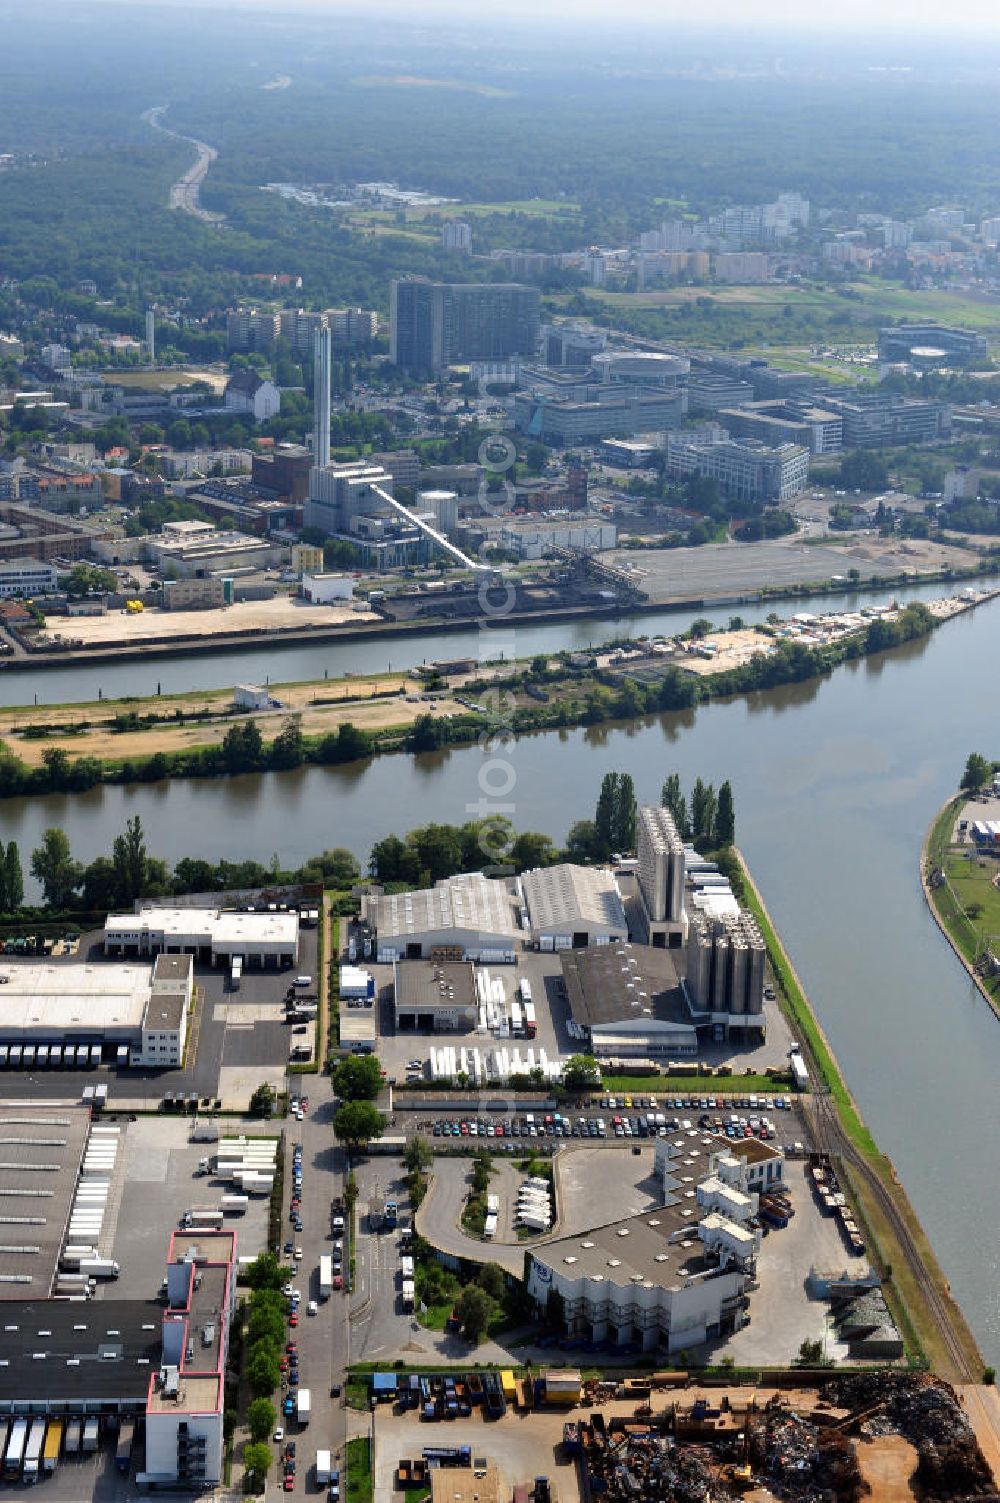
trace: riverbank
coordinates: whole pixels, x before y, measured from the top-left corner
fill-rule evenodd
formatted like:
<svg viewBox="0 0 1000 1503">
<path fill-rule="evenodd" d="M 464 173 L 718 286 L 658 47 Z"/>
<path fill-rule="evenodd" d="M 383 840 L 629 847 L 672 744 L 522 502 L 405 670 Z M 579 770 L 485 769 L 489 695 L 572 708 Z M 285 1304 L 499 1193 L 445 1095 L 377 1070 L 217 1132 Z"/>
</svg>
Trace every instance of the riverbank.
<svg viewBox="0 0 1000 1503">
<path fill-rule="evenodd" d="M 30 652 L 18 643 L 14 654 L 0 659 L 0 674 L 66 669 L 70 667 L 191 658 L 255 651 L 267 652 L 297 646 L 418 638 L 431 632 L 453 634 L 480 628 L 485 636 L 498 629 L 634 617 L 753 606 L 882 592 L 889 588 L 967 582 L 997 574 L 998 564 L 988 561 L 966 571 L 949 568 L 917 574 L 912 572 L 854 580 L 847 577 L 766 587 L 738 592 L 729 590 L 697 594 L 679 594 L 659 599 L 542 607 L 511 612 L 500 617 L 472 616 L 458 618 L 429 616 L 410 621 L 391 620 L 335 622 L 269 630 L 228 631 L 208 638 L 203 636 L 178 638 L 174 633 L 132 644 Z"/>
<path fill-rule="evenodd" d="M 813 1084 L 810 1116 L 816 1148 L 837 1159 L 839 1172 L 848 1185 L 866 1233 L 869 1256 L 883 1278 L 885 1295 L 906 1342 L 910 1361 L 925 1360 L 934 1372 L 952 1382 L 980 1382 L 985 1365 L 977 1344 L 890 1160 L 878 1148 L 844 1079 L 835 1056 L 741 853 L 736 852 L 743 890 L 739 895 L 755 915 L 762 929 L 780 1002 L 802 1041 Z"/>
<path fill-rule="evenodd" d="M 477 670 L 473 664 L 449 675 L 386 675 L 268 686 L 252 715 L 218 689 L 186 695 L 0 711 L 0 798 L 52 792 L 85 792 L 101 783 L 158 782 L 166 778 L 211 777 L 343 763 L 401 751 L 431 751 L 470 744 L 487 732 L 515 736 L 697 708 L 699 704 L 828 675 L 840 664 L 927 636 L 936 626 L 996 597 L 996 589 L 904 606 L 821 617 L 801 613 L 784 623 L 775 615 L 757 627 L 756 648 L 732 650 L 731 632 L 707 633 L 704 627 L 682 638 L 646 640 L 626 652 L 617 643 L 583 654 L 561 653 L 551 660 L 513 661 Z"/>
<path fill-rule="evenodd" d="M 968 795 L 958 794 L 939 809 L 929 827 L 921 849 L 919 870 L 922 892 L 930 913 L 972 982 L 988 1004 L 994 1016 L 1000 1021 L 1000 973 L 986 974 L 981 968 L 984 949 L 988 949 L 992 935 L 980 931 L 964 905 L 947 873 L 948 854 L 954 843 L 952 838 L 956 824 L 968 802 Z"/>
</svg>

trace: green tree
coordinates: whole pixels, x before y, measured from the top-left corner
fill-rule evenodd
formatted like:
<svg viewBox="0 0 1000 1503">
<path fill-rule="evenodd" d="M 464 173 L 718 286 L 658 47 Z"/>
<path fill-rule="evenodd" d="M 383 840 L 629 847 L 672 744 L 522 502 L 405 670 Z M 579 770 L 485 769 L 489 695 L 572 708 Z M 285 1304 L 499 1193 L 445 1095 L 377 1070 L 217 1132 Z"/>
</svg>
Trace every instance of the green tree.
<svg viewBox="0 0 1000 1503">
<path fill-rule="evenodd" d="M 301 766 L 305 759 L 305 744 L 299 717 L 290 717 L 285 723 L 273 742 L 270 755 L 270 764 L 273 768 L 283 770 L 291 769 Z"/>
<path fill-rule="evenodd" d="M 666 778 L 661 788 L 661 804 L 672 816 L 679 834 L 683 839 L 688 837 L 690 829 L 687 806 L 681 787 L 679 775 L 671 772 Z"/>
<path fill-rule="evenodd" d="M 600 1082 L 600 1068 L 593 1055 L 575 1054 L 568 1059 L 563 1067 L 562 1082 L 569 1091 L 581 1090 Z"/>
<path fill-rule="evenodd" d="M 280 1348 L 285 1331 L 283 1312 L 277 1305 L 265 1300 L 255 1299 L 252 1304 L 248 1318 L 247 1331 L 250 1342 L 255 1345 L 263 1340 L 269 1342 L 276 1348 Z"/>
<path fill-rule="evenodd" d="M 135 816 L 127 821 L 125 831 L 114 840 L 112 860 L 115 876 L 117 901 L 123 905 L 130 905 L 145 893 L 148 860 L 144 835 L 139 817 Z"/>
<path fill-rule="evenodd" d="M 31 853 L 31 871 L 33 876 L 42 886 L 45 904 L 49 908 L 56 911 L 64 911 L 72 907 L 83 876 L 82 865 L 73 859 L 68 838 L 60 827 L 49 827 L 44 831 L 42 844 Z"/>
<path fill-rule="evenodd" d="M 324 884 L 342 890 L 350 889 L 360 878 L 361 873 L 359 864 L 351 851 L 345 848 L 337 847 L 325 851 L 318 857 L 308 863 L 310 869 L 315 868 L 320 872 Z"/>
<path fill-rule="evenodd" d="M 735 811 L 731 783 L 727 780 L 720 785 L 715 811 L 714 834 L 714 843 L 716 847 L 732 846 L 735 838 Z"/>
<path fill-rule="evenodd" d="M 270 1118 L 273 1112 L 276 1099 L 275 1092 L 268 1083 L 262 1082 L 252 1093 L 249 1104 L 250 1115 L 257 1117 Z"/>
<path fill-rule="evenodd" d="M 433 1162 L 433 1152 L 429 1143 L 424 1137 L 418 1136 L 408 1138 L 403 1157 L 404 1168 L 411 1173 L 426 1171 Z"/>
<path fill-rule="evenodd" d="M 629 774 L 610 772 L 603 777 L 594 820 L 597 853 L 604 860 L 613 852 L 632 850 L 635 845 L 636 817 L 636 798 L 633 780 Z"/>
<path fill-rule="evenodd" d="M 256 721 L 250 720 L 243 724 L 236 724 L 230 727 L 223 740 L 221 750 L 223 763 L 227 772 L 235 774 L 262 769 L 265 761 L 262 736 Z"/>
<path fill-rule="evenodd" d="M 246 1418 L 252 1441 L 256 1443 L 266 1442 L 273 1433 L 277 1420 L 277 1413 L 271 1401 L 265 1397 L 258 1397 L 248 1405 Z"/>
<path fill-rule="evenodd" d="M 253 1479 L 253 1484 L 258 1492 L 263 1490 L 267 1473 L 272 1463 L 272 1453 L 268 1445 L 262 1442 L 252 1442 L 245 1445 L 243 1451 L 243 1461 L 249 1479 Z"/>
<path fill-rule="evenodd" d="M 477 1344 L 487 1330 L 495 1311 L 495 1302 L 486 1291 L 475 1284 L 469 1284 L 464 1287 L 455 1305 L 455 1314 L 465 1338 L 472 1344 Z"/>
<path fill-rule="evenodd" d="M 971 753 L 968 757 L 960 784 L 962 790 L 972 792 L 978 792 L 990 779 L 992 775 L 992 765 L 986 758 L 977 753 Z"/>
<path fill-rule="evenodd" d="M 498 1304 L 505 1298 L 507 1283 L 505 1271 L 497 1263 L 486 1263 L 480 1270 L 476 1277 L 475 1283 L 493 1300 Z"/>
<path fill-rule="evenodd" d="M 334 1132 L 338 1139 L 349 1146 L 360 1146 L 382 1136 L 385 1129 L 385 1119 L 370 1101 L 346 1101 L 338 1108 L 334 1120 Z"/>
<path fill-rule="evenodd" d="M 347 1055 L 339 1062 L 332 1074 L 332 1083 L 335 1094 L 344 1101 L 374 1101 L 382 1088 L 381 1066 L 376 1055 Z"/>
<path fill-rule="evenodd" d="M 691 833 L 694 840 L 711 840 L 714 830 L 716 799 L 714 788 L 698 777 L 695 782 L 692 792 L 690 821 Z"/>
<path fill-rule="evenodd" d="M 70 779 L 70 773 L 71 763 L 67 752 L 63 748 L 53 747 L 46 747 L 42 754 L 42 762 L 46 773 L 49 786 L 54 790 L 59 791 L 67 787 Z"/>
<path fill-rule="evenodd" d="M 250 1348 L 246 1366 L 247 1379 L 255 1396 L 266 1396 L 274 1392 L 280 1381 L 280 1372 L 279 1359 L 275 1345 L 268 1340 L 261 1340 Z"/>
<path fill-rule="evenodd" d="M 280 1290 L 285 1281 L 285 1272 L 274 1253 L 266 1251 L 259 1254 L 249 1266 L 246 1275 L 246 1281 L 252 1290 Z"/>
<path fill-rule="evenodd" d="M 478 1150 L 475 1156 L 472 1172 L 472 1188 L 474 1193 L 478 1195 L 484 1194 L 487 1190 L 489 1185 L 492 1171 L 492 1160 L 488 1152 L 484 1150 Z"/>
<path fill-rule="evenodd" d="M 577 820 L 571 825 L 567 835 L 565 851 L 565 859 L 570 862 L 583 864 L 597 858 L 598 852 L 598 840 L 595 820 Z"/>
<path fill-rule="evenodd" d="M 551 865 L 559 860 L 559 852 L 550 838 L 542 833 L 528 831 L 517 835 L 514 840 L 510 850 L 510 862 L 518 872 Z"/>
</svg>

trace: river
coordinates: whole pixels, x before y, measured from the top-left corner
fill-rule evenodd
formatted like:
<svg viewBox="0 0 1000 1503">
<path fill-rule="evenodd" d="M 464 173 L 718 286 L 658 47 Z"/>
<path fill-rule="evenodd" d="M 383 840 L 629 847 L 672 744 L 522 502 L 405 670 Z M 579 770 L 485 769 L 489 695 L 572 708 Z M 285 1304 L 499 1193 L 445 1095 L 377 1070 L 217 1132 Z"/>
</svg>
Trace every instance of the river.
<svg viewBox="0 0 1000 1503">
<path fill-rule="evenodd" d="M 996 1208 L 1000 1183 L 1000 1026 L 968 980 L 924 908 L 918 878 L 918 857 L 925 826 L 952 789 L 969 750 L 997 755 L 996 646 L 1000 604 L 993 602 L 892 653 L 841 667 L 827 680 L 631 724 L 526 737 L 508 749 L 515 823 L 562 837 L 573 820 L 592 813 L 602 773 L 613 768 L 631 771 L 641 800 L 655 801 L 665 774 L 675 769 L 689 788 L 694 776 L 734 783 L 737 836 L 868 1122 L 895 1164 L 989 1362 L 1000 1365 L 1000 1250 Z M 385 758 L 360 766 L 214 781 L 177 782 L 0 805 L 0 832 L 29 852 L 47 824 L 62 824 L 81 860 L 106 850 L 128 815 L 140 814 L 153 851 L 172 860 L 187 852 L 211 857 L 279 854 L 290 865 L 325 846 L 343 843 L 364 857 L 374 838 L 434 819 L 462 822 L 479 798 L 480 750 L 465 748 L 415 759 Z M 518 653 L 558 645 L 581 628 L 545 627 L 516 632 Z M 475 633 L 407 644 L 411 652 L 430 657 L 473 650 Z M 596 622 L 588 634 L 599 641 L 611 624 Z M 364 650 L 386 653 L 386 644 L 364 644 Z"/>
<path fill-rule="evenodd" d="M 711 607 L 699 611 L 670 609 L 615 619 L 527 624 L 501 622 L 500 629 L 473 626 L 457 631 L 433 631 L 386 640 L 351 640 L 250 647 L 217 655 L 179 654 L 171 658 L 87 664 L 85 657 L 67 667 L 41 669 L 0 667 L 0 706 L 58 704 L 137 695 L 170 694 L 247 683 L 282 683 L 412 667 L 434 659 L 521 657 L 566 648 L 575 649 L 637 634 L 677 633 L 700 614 L 724 625 L 736 612 L 749 624 L 761 621 L 774 609 L 785 615 L 797 608 L 789 602 Z M 947 593 L 947 586 L 938 583 L 852 594 L 838 593 L 801 602 L 801 609 L 845 611 L 898 599 L 931 599 Z"/>
</svg>

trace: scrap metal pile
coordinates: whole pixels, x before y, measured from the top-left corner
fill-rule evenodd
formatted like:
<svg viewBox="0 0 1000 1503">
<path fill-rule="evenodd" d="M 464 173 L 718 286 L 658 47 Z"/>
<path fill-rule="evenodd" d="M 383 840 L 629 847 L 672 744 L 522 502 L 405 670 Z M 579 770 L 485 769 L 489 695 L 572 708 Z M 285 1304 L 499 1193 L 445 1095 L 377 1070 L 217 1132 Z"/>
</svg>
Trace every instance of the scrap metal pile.
<svg viewBox="0 0 1000 1503">
<path fill-rule="evenodd" d="M 895 1372 L 845 1374 L 832 1380 L 822 1389 L 825 1401 L 851 1409 L 857 1419 L 857 1433 L 865 1439 L 897 1433 L 913 1445 L 919 1456 L 914 1482 L 921 1497 L 929 1502 L 1000 1503 L 989 1468 L 983 1457 L 974 1432 L 951 1386 L 927 1374 L 906 1374 Z"/>
<path fill-rule="evenodd" d="M 951 1388 L 928 1375 L 881 1371 L 834 1378 L 804 1404 L 795 1404 L 792 1394 L 774 1393 L 761 1405 L 752 1390 L 716 1398 L 694 1397 L 637 1411 L 636 1418 L 607 1417 L 597 1410 L 574 1426 L 574 1448 L 580 1447 L 593 1503 L 729 1503 L 756 1487 L 790 1503 L 858 1503 L 869 1491 L 858 1460 L 857 1446 L 885 1435 L 900 1435 L 916 1448 L 913 1494 L 930 1503 L 1000 1503 L 974 1434 Z"/>
</svg>

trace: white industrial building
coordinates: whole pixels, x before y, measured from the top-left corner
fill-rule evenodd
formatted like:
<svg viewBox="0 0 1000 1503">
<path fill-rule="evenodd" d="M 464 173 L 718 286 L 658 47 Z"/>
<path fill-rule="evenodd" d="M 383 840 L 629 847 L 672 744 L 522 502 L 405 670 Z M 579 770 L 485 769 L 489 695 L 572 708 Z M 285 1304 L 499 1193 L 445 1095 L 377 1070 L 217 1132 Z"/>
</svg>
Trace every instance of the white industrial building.
<svg viewBox="0 0 1000 1503">
<path fill-rule="evenodd" d="M 239 684 L 233 687 L 233 705 L 235 709 L 253 711 L 266 710 L 271 707 L 271 695 L 268 687 L 250 684 Z"/>
<path fill-rule="evenodd" d="M 351 575 L 336 573 L 303 573 L 300 588 L 302 597 L 312 603 L 323 604 L 338 601 L 348 601 L 352 598 L 354 587 L 354 580 Z"/>
<path fill-rule="evenodd" d="M 475 960 L 490 963 L 514 963 L 520 936 L 514 901 L 504 882 L 490 879 L 477 872 L 439 880 L 432 888 L 367 899 L 364 914 L 376 932 L 376 959 L 383 964 L 405 959 Z"/>
<path fill-rule="evenodd" d="M 550 1295 L 560 1295 L 564 1323 L 569 1336 L 624 1345 L 636 1344 L 645 1352 L 691 1350 L 732 1333 L 743 1324 L 761 1241 L 760 1229 L 749 1223 L 757 1200 L 717 1173 L 724 1152 L 705 1152 L 719 1141 L 708 1138 L 692 1149 L 686 1136 L 674 1141 L 658 1140 L 657 1163 L 663 1176 L 665 1204 L 641 1215 L 607 1223 L 583 1234 L 551 1241 L 532 1253 L 527 1290 L 540 1307 L 550 1310 Z"/>
<path fill-rule="evenodd" d="M 29 558 L 4 560 L 0 565 L 0 597 L 29 597 L 34 595 L 51 593 L 58 588 L 58 572 L 53 564 Z"/>
<path fill-rule="evenodd" d="M 175 907 L 145 906 L 138 913 L 109 915 L 105 923 L 104 946 L 106 954 L 130 955 L 185 954 L 216 964 L 229 964 L 235 958 L 241 958 L 245 966 L 289 966 L 297 963 L 299 946 L 299 916 L 292 912 L 253 912 Z"/>
<path fill-rule="evenodd" d="M 628 926 L 623 903 L 612 872 L 609 868 L 579 866 L 568 862 L 548 867 L 532 869 L 522 874 L 520 883 L 526 905 L 532 941 L 542 950 L 557 950 L 606 944 L 628 938 Z"/>
<path fill-rule="evenodd" d="M 87 1049 L 97 1049 L 116 1062 L 149 1067 L 176 1067 L 182 1062 L 193 989 L 193 965 L 190 956 L 160 956 L 154 964 L 73 964 L 11 963 L 0 965 L 3 1005 L 0 1015 L 0 1054 L 5 1065 L 45 1068 L 94 1062 Z"/>
</svg>

